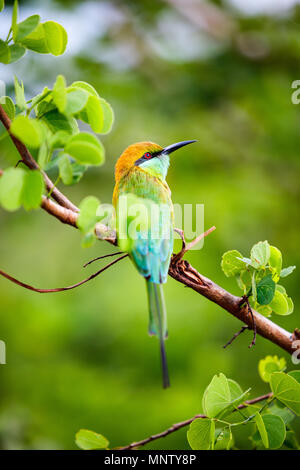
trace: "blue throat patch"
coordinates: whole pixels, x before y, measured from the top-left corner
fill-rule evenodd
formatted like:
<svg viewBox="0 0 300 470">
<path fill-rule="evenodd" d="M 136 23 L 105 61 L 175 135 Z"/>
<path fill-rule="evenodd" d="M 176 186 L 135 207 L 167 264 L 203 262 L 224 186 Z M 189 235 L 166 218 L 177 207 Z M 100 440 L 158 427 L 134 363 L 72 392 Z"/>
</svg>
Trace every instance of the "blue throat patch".
<svg viewBox="0 0 300 470">
<path fill-rule="evenodd" d="M 165 180 L 167 175 L 168 170 L 170 163 L 169 155 L 164 155 L 156 157 L 155 157 L 140 164 L 139 166 L 145 171 L 146 171 L 152 175 L 158 177 L 163 180 Z"/>
</svg>

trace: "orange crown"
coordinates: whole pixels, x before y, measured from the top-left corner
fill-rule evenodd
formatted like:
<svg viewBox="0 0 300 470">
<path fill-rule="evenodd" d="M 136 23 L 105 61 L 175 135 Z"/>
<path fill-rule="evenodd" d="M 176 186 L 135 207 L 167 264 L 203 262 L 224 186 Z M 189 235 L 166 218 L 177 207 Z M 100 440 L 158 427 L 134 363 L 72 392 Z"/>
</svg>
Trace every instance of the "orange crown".
<svg viewBox="0 0 300 470">
<path fill-rule="evenodd" d="M 142 157 L 145 152 L 151 152 L 158 151 L 164 149 L 160 146 L 152 142 L 139 142 L 128 146 L 119 158 L 116 164 L 115 169 L 115 179 L 117 184 L 123 176 L 132 168 L 137 160 Z"/>
</svg>

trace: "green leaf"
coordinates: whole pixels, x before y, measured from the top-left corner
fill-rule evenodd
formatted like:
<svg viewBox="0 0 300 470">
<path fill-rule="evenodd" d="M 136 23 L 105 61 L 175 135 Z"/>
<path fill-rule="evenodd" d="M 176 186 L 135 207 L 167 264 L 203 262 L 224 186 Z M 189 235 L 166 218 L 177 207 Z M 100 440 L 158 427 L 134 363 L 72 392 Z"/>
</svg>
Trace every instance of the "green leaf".
<svg viewBox="0 0 300 470">
<path fill-rule="evenodd" d="M 276 284 L 276 290 L 277 290 L 283 294 L 284 295 L 286 295 L 286 290 L 282 285 Z"/>
<path fill-rule="evenodd" d="M 27 109 L 26 99 L 25 97 L 24 90 L 24 86 L 22 81 L 20 84 L 16 76 L 14 78 L 15 96 L 16 104 L 19 108 L 22 111 L 26 109 Z"/>
<path fill-rule="evenodd" d="M 298 416 L 300 416 L 300 385 L 295 378 L 282 372 L 276 372 L 271 375 L 270 385 L 273 393 L 276 398 L 281 402 L 288 407 Z"/>
<path fill-rule="evenodd" d="M 47 87 L 44 87 L 43 91 L 31 99 L 31 106 L 33 107 L 37 107 L 43 102 L 44 104 L 47 103 L 49 104 L 51 102 L 52 98 L 52 94 L 51 90 Z M 53 105 L 54 107 L 56 106 L 54 105 Z"/>
<path fill-rule="evenodd" d="M 67 102 L 67 94 L 65 77 L 62 75 L 58 75 L 56 81 L 54 85 L 52 94 L 54 102 L 61 114 L 62 113 L 63 113 L 65 109 Z"/>
<path fill-rule="evenodd" d="M 191 424 L 187 433 L 187 437 L 190 447 L 194 450 L 207 450 L 211 448 L 213 444 L 214 440 L 215 430 L 215 425 L 213 420 L 206 418 L 199 418 L 194 420 Z"/>
<path fill-rule="evenodd" d="M 289 305 L 285 295 L 280 292 L 276 288 L 275 293 L 273 299 L 270 304 L 270 306 L 275 313 L 279 315 L 288 315 L 289 313 Z"/>
<path fill-rule="evenodd" d="M 21 199 L 24 181 L 25 179 L 26 173 L 23 169 L 19 168 L 9 168 L 4 171 L 0 179 L 0 203 L 2 207 L 8 211 L 14 211 L 18 209 L 21 205 L 22 200 Z"/>
<path fill-rule="evenodd" d="M 90 95 L 88 99 L 87 103 L 84 109 L 84 113 L 86 113 L 86 119 L 82 118 L 85 116 L 81 116 L 82 119 L 87 121 L 91 127 L 94 132 L 99 133 L 100 133 L 103 127 L 103 113 L 101 104 L 99 98 L 93 95 Z"/>
<path fill-rule="evenodd" d="M 251 259 L 251 263 L 253 267 L 258 268 L 262 267 L 267 265 L 270 257 L 270 247 L 269 242 L 265 241 L 263 242 L 259 242 L 252 247 L 250 255 Z"/>
<path fill-rule="evenodd" d="M 28 35 L 23 39 L 20 41 L 22 45 L 24 45 L 26 48 L 42 54 L 46 54 L 50 52 L 46 41 L 46 35 L 43 23 L 39 23 L 35 30 Z"/>
<path fill-rule="evenodd" d="M 248 391 L 243 393 L 239 385 L 235 381 L 228 379 L 224 374 L 220 373 L 219 375 L 215 375 L 205 391 L 202 400 L 202 406 L 205 414 L 211 418 L 216 417 L 220 418 L 231 413 L 237 406 L 245 400 Z"/>
<path fill-rule="evenodd" d="M 15 42 L 19 42 L 31 33 L 36 29 L 40 21 L 40 16 L 38 15 L 33 15 L 16 25 L 16 32 L 14 40 Z"/>
<path fill-rule="evenodd" d="M 257 293 L 256 282 L 255 277 L 256 273 L 257 272 L 253 271 L 251 279 L 251 293 L 253 298 L 253 302 L 256 302 L 257 298 Z"/>
<path fill-rule="evenodd" d="M 50 101 L 50 102 L 46 99 L 42 99 L 42 95 L 37 95 L 32 101 L 32 105 L 33 107 L 34 105 L 37 118 L 40 119 L 47 113 L 51 111 L 58 111 L 53 101 Z M 38 102 L 35 104 L 36 100 Z"/>
<path fill-rule="evenodd" d="M 20 59 L 22 57 L 23 57 L 26 52 L 26 49 L 22 46 L 18 44 L 14 44 L 10 46 L 9 46 L 11 58 L 10 56 L 10 63 L 13 63 Z"/>
<path fill-rule="evenodd" d="M 80 88 L 86 91 L 91 95 L 96 96 L 94 97 L 100 98 L 96 90 L 93 86 L 86 82 L 82 81 L 76 81 L 72 83 L 71 87 L 74 88 Z"/>
<path fill-rule="evenodd" d="M 80 429 L 76 434 L 76 436 L 75 441 L 78 447 L 84 450 L 103 449 L 107 449 L 109 444 L 109 441 L 102 435 L 92 431 L 84 429 Z"/>
<path fill-rule="evenodd" d="M 50 141 L 50 145 L 52 149 L 60 148 L 65 147 L 66 144 L 70 138 L 70 133 L 69 133 L 65 131 L 61 130 L 62 131 L 58 131 L 51 137 Z"/>
<path fill-rule="evenodd" d="M 65 154 L 63 154 L 58 163 L 59 171 L 60 176 L 64 184 L 68 185 L 72 184 L 73 180 L 73 173 L 71 163 L 68 156 Z"/>
<path fill-rule="evenodd" d="M 297 440 L 297 438 L 294 432 L 295 431 L 287 431 L 286 434 L 285 443 L 284 441 L 285 446 L 289 448 L 289 449 L 298 450 L 299 450 L 299 444 Z"/>
<path fill-rule="evenodd" d="M 268 305 L 260 305 L 256 308 L 257 312 L 258 312 L 267 317 L 271 315 L 272 311 L 272 308 Z"/>
<path fill-rule="evenodd" d="M 99 133 L 104 134 L 106 134 L 110 132 L 114 122 L 114 113 L 112 108 L 108 102 L 102 98 L 100 98 L 100 101 L 102 109 L 103 117 L 102 124 L 102 128 L 99 132 Z"/>
<path fill-rule="evenodd" d="M 289 267 L 282 269 L 280 273 L 280 277 L 284 278 L 285 277 L 286 277 L 291 274 L 294 270 L 295 268 L 296 270 L 296 266 L 289 266 Z"/>
<path fill-rule="evenodd" d="M 249 389 L 244 392 L 242 390 L 239 384 L 231 379 L 227 379 L 230 391 L 231 396 L 231 400 L 229 404 L 224 409 L 219 417 L 223 417 L 228 415 L 232 413 L 241 403 L 243 403 L 249 394 Z"/>
<path fill-rule="evenodd" d="M 46 21 L 48 22 L 43 23 L 43 28 L 45 32 L 45 38 L 48 49 L 51 54 L 57 56 L 63 54 L 66 48 L 68 37 L 67 39 L 67 34 L 64 28 L 59 24 L 55 22 L 51 21 Z"/>
<path fill-rule="evenodd" d="M 205 414 L 209 417 L 215 417 L 223 411 L 231 401 L 231 397 L 230 390 L 227 378 L 224 374 L 220 373 L 220 375 L 215 375 L 203 394 L 202 405 Z"/>
<path fill-rule="evenodd" d="M 293 412 L 288 408 L 286 406 L 282 407 L 284 405 L 280 404 L 282 406 L 280 407 L 275 404 L 273 404 L 269 409 L 270 413 L 281 417 L 286 425 L 290 424 L 295 418 L 295 416 Z"/>
<path fill-rule="evenodd" d="M 264 424 L 268 439 L 268 444 L 270 445 L 264 447 L 272 449 L 277 449 L 282 446 L 286 436 L 286 430 L 284 422 L 280 416 L 269 414 L 263 414 L 262 419 Z M 265 444 L 263 440 L 264 445 Z"/>
<path fill-rule="evenodd" d="M 12 26 L 11 24 L 13 35 L 13 36 L 14 41 L 17 33 L 17 29 L 18 11 L 18 1 L 16 0 L 14 0 L 14 3 L 12 15 Z"/>
<path fill-rule="evenodd" d="M 78 88 L 73 88 L 71 87 L 67 89 L 66 102 L 65 111 L 64 109 L 65 114 L 69 114 L 73 115 L 79 113 L 86 105 L 89 98 L 89 94 L 84 90 L 82 90 Z"/>
<path fill-rule="evenodd" d="M 273 298 L 275 293 L 275 289 L 276 285 L 272 278 L 272 274 L 269 274 L 264 277 L 261 280 L 257 285 L 257 302 L 261 305 L 267 305 L 271 302 Z"/>
<path fill-rule="evenodd" d="M 4 8 L 4 0 L 0 0 L 0 13 Z"/>
<path fill-rule="evenodd" d="M 72 184 L 75 184 L 79 182 L 84 174 L 87 168 L 85 165 L 81 165 L 75 162 L 72 162 L 71 164 L 73 176 L 71 185 Z"/>
<path fill-rule="evenodd" d="M 72 134 L 78 132 L 78 126 L 76 120 L 70 116 L 66 116 L 58 111 L 56 108 L 45 113 L 41 118 L 41 119 L 48 127 L 54 134 L 58 131 L 64 131 L 65 133 Z M 61 139 L 61 133 L 60 136 Z"/>
<path fill-rule="evenodd" d="M 277 273 L 280 274 L 282 266 L 282 255 L 279 249 L 274 246 L 270 246 L 270 254 L 269 263 L 272 268 L 274 268 Z"/>
<path fill-rule="evenodd" d="M 104 162 L 104 149 L 102 145 L 98 139 L 94 135 L 86 133 L 78 133 L 73 136 L 68 142 L 64 150 L 70 155 L 78 162 L 82 164 L 86 164 L 99 165 Z"/>
<path fill-rule="evenodd" d="M 48 148 L 46 142 L 42 142 L 42 143 L 39 149 L 38 156 L 38 162 L 39 166 L 43 169 L 47 165 L 48 159 Z"/>
<path fill-rule="evenodd" d="M 286 369 L 286 361 L 283 357 L 279 359 L 277 355 L 273 356 L 269 355 L 259 361 L 258 369 L 260 377 L 261 377 L 264 382 L 270 382 L 272 373 L 276 372 L 280 372 Z"/>
<path fill-rule="evenodd" d="M 41 174 L 38 170 L 32 171 L 31 170 L 26 172 L 23 188 L 22 195 L 22 203 L 26 210 L 35 209 L 39 208 L 41 203 L 42 199 L 43 192 L 45 187 L 43 178 Z"/>
<path fill-rule="evenodd" d="M 296 370 L 288 372 L 288 375 L 292 377 L 300 384 L 300 370 Z"/>
<path fill-rule="evenodd" d="M 229 430 L 226 429 L 221 429 L 217 430 L 216 431 L 216 441 L 215 443 L 214 450 L 228 450 L 232 447 L 234 443 L 233 436 L 230 428 Z"/>
<path fill-rule="evenodd" d="M 1 97 L 1 105 L 8 116 L 11 120 L 13 120 L 15 116 L 15 106 L 11 98 L 7 96 L 3 96 L 5 97 Z"/>
<path fill-rule="evenodd" d="M 250 421 L 242 426 L 236 426 L 232 427 L 232 431 L 234 440 L 234 445 L 236 449 L 250 450 L 254 448 L 254 443 L 251 438 L 251 436 L 254 432 L 256 428 L 254 421 Z M 245 410 L 243 412 L 245 415 Z"/>
<path fill-rule="evenodd" d="M 258 411 L 256 414 L 255 412 L 255 420 L 257 427 L 258 430 L 265 448 L 269 448 L 269 443 L 268 434 L 262 417 Z"/>
<path fill-rule="evenodd" d="M 95 241 L 96 241 L 96 237 L 93 231 L 87 233 L 83 236 L 81 244 L 82 248 L 88 248 L 94 245 Z"/>
<path fill-rule="evenodd" d="M 95 226 L 98 221 L 98 218 L 96 214 L 100 204 L 100 202 L 95 196 L 89 196 L 85 198 L 81 202 L 79 206 L 79 214 L 77 224 L 80 230 L 86 233 L 94 229 Z"/>
<path fill-rule="evenodd" d="M 250 266 L 252 262 L 250 258 L 244 257 L 240 257 L 242 258 L 239 258 L 242 262 L 248 266 L 249 264 Z"/>
<path fill-rule="evenodd" d="M 293 300 L 289 297 L 287 296 L 285 297 L 288 304 L 288 310 L 286 314 L 287 315 L 289 315 L 293 313 L 294 309 L 294 305 Z"/>
<path fill-rule="evenodd" d="M 41 144 L 43 137 L 43 132 L 42 128 L 40 124 L 37 120 L 31 119 L 29 117 L 22 115 L 18 115 L 14 120 L 11 125 L 10 130 L 12 134 L 20 140 L 27 146 L 34 148 L 38 148 Z"/>
<path fill-rule="evenodd" d="M 114 116 L 113 111 L 110 105 L 105 100 L 94 95 L 90 95 L 86 105 L 82 114 L 81 112 L 80 118 L 86 122 L 88 122 L 94 132 L 99 133 L 105 134 L 110 132 L 114 120 Z"/>
<path fill-rule="evenodd" d="M 0 39 L 0 62 L 6 64 L 7 64 L 10 62 L 11 54 L 9 46 L 6 43 L 6 42 Z"/>
<path fill-rule="evenodd" d="M 242 260 L 241 262 L 242 255 L 236 250 L 232 250 L 223 254 L 222 259 L 221 266 L 224 273 L 227 277 L 230 277 L 235 275 L 239 273 L 243 270 L 245 269 L 245 265 Z"/>
</svg>

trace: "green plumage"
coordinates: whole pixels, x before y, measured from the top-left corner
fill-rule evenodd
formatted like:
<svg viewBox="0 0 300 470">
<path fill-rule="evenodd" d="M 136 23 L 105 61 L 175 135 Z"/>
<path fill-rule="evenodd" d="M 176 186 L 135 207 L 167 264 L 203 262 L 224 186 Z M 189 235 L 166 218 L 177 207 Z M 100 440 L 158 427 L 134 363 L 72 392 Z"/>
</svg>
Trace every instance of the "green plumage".
<svg viewBox="0 0 300 470">
<path fill-rule="evenodd" d="M 169 385 L 167 366 L 164 344 L 164 340 L 167 336 L 167 329 L 166 312 L 162 288 L 161 284 L 166 282 L 171 257 L 173 249 L 173 211 L 170 191 L 165 181 L 138 167 L 134 167 L 119 181 L 118 192 L 118 199 L 125 196 L 127 203 L 127 209 L 128 213 L 134 204 L 141 203 L 146 209 L 148 225 L 146 229 L 143 225 L 136 230 L 136 239 L 131 239 L 128 245 L 128 251 L 131 258 L 138 270 L 146 279 L 149 307 L 149 334 L 158 336 L 160 343 L 161 358 L 164 380 L 164 388 Z M 125 215 L 127 226 L 131 223 L 131 218 Z M 124 215 L 120 214 L 117 220 L 117 231 L 120 220 Z M 130 232 L 126 234 L 130 238 Z"/>
<path fill-rule="evenodd" d="M 119 196 L 133 195 L 140 200 L 127 198 L 127 210 L 130 214 L 131 205 L 135 204 L 142 203 L 146 209 L 148 218 L 148 229 L 146 233 L 141 226 L 141 230 L 137 232 L 137 239 L 132 241 L 130 254 L 137 268 L 142 275 L 153 282 L 160 283 L 166 282 L 173 246 L 173 212 L 170 191 L 166 183 L 153 176 L 140 168 L 135 167 L 119 182 Z M 155 203 L 155 213 L 153 216 L 151 207 Z M 130 233 L 126 234 L 130 237 Z"/>
</svg>

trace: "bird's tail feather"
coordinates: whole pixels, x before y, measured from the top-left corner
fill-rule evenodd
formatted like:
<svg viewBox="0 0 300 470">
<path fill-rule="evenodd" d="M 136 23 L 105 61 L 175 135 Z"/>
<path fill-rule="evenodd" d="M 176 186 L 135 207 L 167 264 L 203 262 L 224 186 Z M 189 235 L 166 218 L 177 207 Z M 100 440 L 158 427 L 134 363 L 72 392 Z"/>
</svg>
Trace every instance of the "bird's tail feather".
<svg viewBox="0 0 300 470">
<path fill-rule="evenodd" d="M 166 311 L 163 292 L 161 284 L 157 284 L 147 280 L 146 282 L 147 286 L 148 297 L 149 305 L 149 334 L 158 336 L 160 343 L 160 350 L 161 362 L 163 377 L 163 387 L 166 388 L 170 386 L 168 371 L 167 361 L 164 341 L 167 335 Z"/>
</svg>

